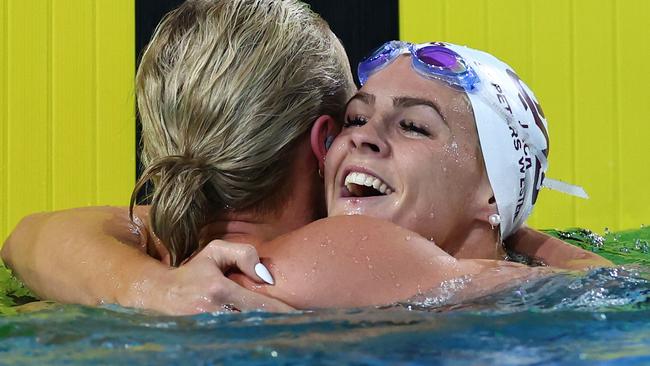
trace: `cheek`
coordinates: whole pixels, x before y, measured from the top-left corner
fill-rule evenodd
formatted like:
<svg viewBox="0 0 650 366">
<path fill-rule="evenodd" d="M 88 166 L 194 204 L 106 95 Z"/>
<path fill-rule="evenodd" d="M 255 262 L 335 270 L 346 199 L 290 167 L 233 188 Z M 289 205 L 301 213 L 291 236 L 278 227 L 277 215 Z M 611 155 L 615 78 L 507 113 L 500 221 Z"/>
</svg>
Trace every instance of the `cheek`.
<svg viewBox="0 0 650 366">
<path fill-rule="evenodd" d="M 347 152 L 348 140 L 349 140 L 342 132 L 334 139 L 330 147 L 327 151 L 325 155 L 325 169 L 331 169 L 333 165 L 339 163 L 345 156 Z"/>
<path fill-rule="evenodd" d="M 337 171 L 346 155 L 345 153 L 346 149 L 346 145 L 342 140 L 336 139 L 330 148 L 325 156 L 324 165 L 324 177 L 326 194 L 330 194 L 334 186 Z"/>
<path fill-rule="evenodd" d="M 456 166 L 465 170 L 472 169 L 478 162 L 476 151 L 477 153 L 477 148 L 464 143 L 465 138 L 457 138 L 453 136 L 446 142 L 443 148 L 443 152 L 447 167 Z"/>
<path fill-rule="evenodd" d="M 405 182 L 409 187 L 410 194 L 405 198 L 408 202 L 409 209 L 408 213 L 409 219 L 413 224 L 432 219 L 436 216 L 451 183 L 449 179 L 450 168 L 441 153 L 429 154 L 420 151 L 416 158 L 403 163 Z"/>
</svg>

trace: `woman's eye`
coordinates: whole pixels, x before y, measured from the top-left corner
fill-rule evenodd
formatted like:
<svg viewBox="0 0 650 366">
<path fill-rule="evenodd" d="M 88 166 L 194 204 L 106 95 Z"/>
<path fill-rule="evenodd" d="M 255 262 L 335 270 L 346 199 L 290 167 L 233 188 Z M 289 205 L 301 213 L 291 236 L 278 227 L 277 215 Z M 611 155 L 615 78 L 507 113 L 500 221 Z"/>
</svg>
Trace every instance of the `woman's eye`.
<svg viewBox="0 0 650 366">
<path fill-rule="evenodd" d="M 413 133 L 429 137 L 432 134 L 424 127 L 418 126 L 418 125 L 411 121 L 405 120 L 399 122 L 401 128 L 405 131 L 411 133 Z"/>
<path fill-rule="evenodd" d="M 343 128 L 354 127 L 359 127 L 364 125 L 367 123 L 367 119 L 364 117 L 360 116 L 357 116 L 353 117 L 346 117 L 346 118 L 343 124 Z"/>
</svg>

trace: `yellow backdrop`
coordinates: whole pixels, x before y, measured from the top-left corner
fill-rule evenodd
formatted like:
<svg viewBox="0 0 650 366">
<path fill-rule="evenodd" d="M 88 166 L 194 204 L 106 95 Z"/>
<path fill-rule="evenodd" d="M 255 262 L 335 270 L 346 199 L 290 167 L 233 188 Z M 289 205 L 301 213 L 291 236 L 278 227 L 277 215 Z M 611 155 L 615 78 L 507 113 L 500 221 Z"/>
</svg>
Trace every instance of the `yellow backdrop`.
<svg viewBox="0 0 650 366">
<path fill-rule="evenodd" d="M 528 223 L 537 228 L 563 228 L 578 226 L 602 232 L 604 228 L 617 229 L 637 228 L 643 224 L 650 224 L 650 121 L 648 109 L 650 81 L 650 0 L 400 0 L 400 38 L 416 42 L 443 40 L 485 50 L 492 53 L 511 65 L 536 94 L 548 119 L 551 139 L 548 176 L 583 186 L 591 197 L 586 201 L 547 190 L 542 192 L 535 211 Z"/>
<path fill-rule="evenodd" d="M 21 217 L 32 212 L 88 205 L 104 204 L 127 205 L 135 177 L 134 167 L 135 155 L 133 83 L 134 73 L 134 0 L 89 1 L 85 0 L 0 0 L 0 243 Z"/>
</svg>

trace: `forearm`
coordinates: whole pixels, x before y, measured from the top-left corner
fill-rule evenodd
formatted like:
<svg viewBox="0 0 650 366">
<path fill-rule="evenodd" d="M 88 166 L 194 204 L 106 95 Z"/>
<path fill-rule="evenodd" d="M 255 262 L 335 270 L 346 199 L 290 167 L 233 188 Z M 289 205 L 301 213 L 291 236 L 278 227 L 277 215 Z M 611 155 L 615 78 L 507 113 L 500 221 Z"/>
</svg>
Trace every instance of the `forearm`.
<svg viewBox="0 0 650 366">
<path fill-rule="evenodd" d="M 146 280 L 165 270 L 167 266 L 146 255 L 146 243 L 142 244 L 142 238 L 130 223 L 127 210 L 122 208 L 102 207 L 94 207 L 41 214 L 30 215 L 21 221 L 5 243 L 2 254 L 3 260 L 26 285 L 38 296 L 42 298 L 61 302 L 93 305 L 101 303 L 117 303 L 127 306 L 135 306 L 142 301 L 142 292 L 146 291 L 151 281 Z"/>
<path fill-rule="evenodd" d="M 507 240 L 508 247 L 515 251 L 540 260 L 546 265 L 559 268 L 581 270 L 591 267 L 611 266 L 613 264 L 606 259 L 594 253 L 582 249 L 546 234 L 530 228 L 526 227 L 520 229 Z"/>
</svg>

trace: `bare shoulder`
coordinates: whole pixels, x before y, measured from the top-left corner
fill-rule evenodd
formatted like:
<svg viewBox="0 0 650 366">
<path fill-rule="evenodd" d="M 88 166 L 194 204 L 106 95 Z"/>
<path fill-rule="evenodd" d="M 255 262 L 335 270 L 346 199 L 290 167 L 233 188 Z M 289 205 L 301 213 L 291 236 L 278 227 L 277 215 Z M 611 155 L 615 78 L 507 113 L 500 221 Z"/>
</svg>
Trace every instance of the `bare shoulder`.
<svg viewBox="0 0 650 366">
<path fill-rule="evenodd" d="M 456 298 L 461 300 L 481 296 L 517 282 L 554 272 L 555 270 L 547 268 L 533 268 L 515 263 L 491 260 L 455 259 L 440 249 L 432 242 L 402 227 L 375 218 L 359 216 L 345 216 L 320 220 L 259 247 L 263 262 L 269 267 L 276 281 L 275 286 L 257 285 L 241 276 L 235 276 L 235 280 L 249 288 L 281 300 L 296 308 L 353 307 L 387 304 L 409 299 L 419 294 L 434 294 L 444 290 L 444 284 L 461 279 L 465 285 L 458 289 Z"/>
<path fill-rule="evenodd" d="M 389 303 L 406 298 L 437 285 L 444 280 L 458 275 L 466 268 L 431 242 L 412 232 L 389 222 L 374 218 L 359 216 L 342 216 L 322 219 L 258 247 L 258 252 L 276 280 L 275 286 L 262 286 L 244 283 L 248 287 L 277 298 L 297 308 L 332 307 L 350 307 Z"/>
</svg>

